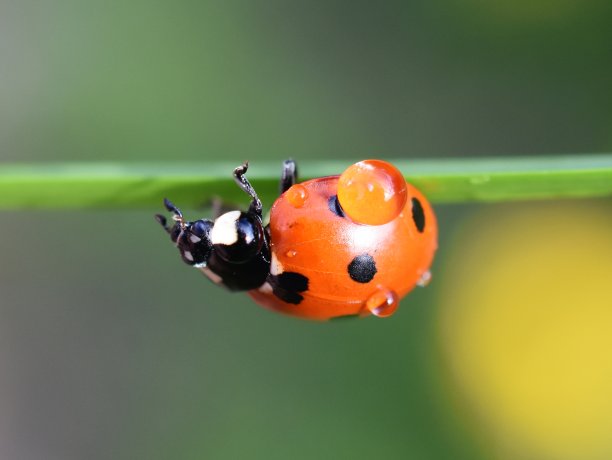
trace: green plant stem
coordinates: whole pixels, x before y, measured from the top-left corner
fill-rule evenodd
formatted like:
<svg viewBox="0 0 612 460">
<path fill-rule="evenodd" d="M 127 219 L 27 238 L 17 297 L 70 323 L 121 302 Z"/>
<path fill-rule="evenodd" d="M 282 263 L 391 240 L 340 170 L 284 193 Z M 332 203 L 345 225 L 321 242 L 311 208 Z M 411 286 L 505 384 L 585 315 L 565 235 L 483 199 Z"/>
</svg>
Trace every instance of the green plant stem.
<svg viewBox="0 0 612 460">
<path fill-rule="evenodd" d="M 248 199 L 233 182 L 231 174 L 237 163 L 182 164 L 178 163 L 159 164 L 107 163 L 61 163 L 57 164 L 0 164 L 0 210 L 30 209 L 160 208 L 161 200 L 167 196 L 183 207 L 197 207 L 207 204 L 214 197 L 221 197 L 225 200 L 246 203 Z M 612 195 L 612 154 L 545 157 L 419 160 L 397 159 L 392 161 L 405 175 L 408 181 L 416 185 L 434 203 L 491 202 L 536 199 L 550 199 L 576 197 L 603 197 Z M 270 204 L 277 197 L 280 163 L 253 162 L 247 175 L 266 204 Z M 350 163 L 337 161 L 305 161 L 300 164 L 301 179 L 337 174 L 341 173 Z"/>
</svg>

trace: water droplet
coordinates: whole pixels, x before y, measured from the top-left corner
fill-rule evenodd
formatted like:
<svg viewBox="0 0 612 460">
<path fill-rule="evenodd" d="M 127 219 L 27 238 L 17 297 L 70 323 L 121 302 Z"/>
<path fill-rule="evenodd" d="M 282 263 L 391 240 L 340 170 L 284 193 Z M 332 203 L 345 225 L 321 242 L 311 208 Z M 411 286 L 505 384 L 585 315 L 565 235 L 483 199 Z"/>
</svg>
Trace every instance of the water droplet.
<svg viewBox="0 0 612 460">
<path fill-rule="evenodd" d="M 417 282 L 417 286 L 421 287 L 425 287 L 430 283 L 432 276 L 430 271 L 427 271 L 422 274 L 420 278 Z"/>
<path fill-rule="evenodd" d="M 339 178 L 337 194 L 340 205 L 349 218 L 357 223 L 369 225 L 383 225 L 397 218 L 405 207 L 408 195 L 406 182 L 401 172 L 391 164 L 380 160 L 366 160 L 355 164 L 346 169 Z"/>
<path fill-rule="evenodd" d="M 296 256 L 297 255 L 297 251 L 293 250 L 290 250 L 285 253 L 286 257 L 291 258 Z"/>
<path fill-rule="evenodd" d="M 383 287 L 379 287 L 365 302 L 365 308 L 370 311 L 374 315 L 380 317 L 387 317 L 392 315 L 396 310 L 399 304 L 399 299 L 397 293 L 394 291 Z"/>
<path fill-rule="evenodd" d="M 307 189 L 303 186 L 299 184 L 295 184 L 286 191 L 284 195 L 286 199 L 290 205 L 296 208 L 301 208 L 305 203 L 308 197 L 308 193 Z"/>
</svg>

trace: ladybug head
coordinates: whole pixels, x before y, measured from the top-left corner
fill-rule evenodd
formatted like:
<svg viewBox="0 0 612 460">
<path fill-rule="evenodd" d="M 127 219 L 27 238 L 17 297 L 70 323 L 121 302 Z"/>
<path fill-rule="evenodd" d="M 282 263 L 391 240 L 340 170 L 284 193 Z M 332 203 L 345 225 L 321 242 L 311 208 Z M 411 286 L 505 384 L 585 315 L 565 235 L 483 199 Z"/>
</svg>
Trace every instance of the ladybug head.
<svg viewBox="0 0 612 460">
<path fill-rule="evenodd" d="M 169 234 L 171 239 L 176 245 L 184 262 L 190 265 L 199 266 L 206 266 L 208 259 L 213 252 L 222 259 L 233 264 L 245 263 L 261 252 L 264 244 L 264 230 L 260 217 L 252 212 L 231 211 L 221 215 L 214 221 L 207 219 L 201 219 L 193 222 L 185 221 L 180 210 L 167 199 L 164 202 L 167 209 L 173 213 L 174 225 L 170 228 L 165 217 L 158 214 L 156 218 Z"/>
<path fill-rule="evenodd" d="M 199 220 L 192 222 L 184 221 L 181 215 L 174 214 L 175 223 L 172 227 L 168 227 L 166 218 L 161 215 L 156 215 L 156 219 L 166 229 L 169 234 L 171 239 L 176 245 L 184 262 L 190 265 L 200 266 L 204 266 L 211 252 L 212 247 L 209 237 L 213 222 L 209 220 Z"/>
</svg>

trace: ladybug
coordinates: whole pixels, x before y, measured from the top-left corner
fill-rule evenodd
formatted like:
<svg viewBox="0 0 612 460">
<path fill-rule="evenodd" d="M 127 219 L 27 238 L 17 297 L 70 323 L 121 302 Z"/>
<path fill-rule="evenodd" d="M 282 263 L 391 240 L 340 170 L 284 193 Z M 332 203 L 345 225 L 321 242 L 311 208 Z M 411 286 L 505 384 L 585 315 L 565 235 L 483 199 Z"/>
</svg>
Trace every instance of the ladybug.
<svg viewBox="0 0 612 460">
<path fill-rule="evenodd" d="M 365 160 L 351 166 L 340 175 L 323 177 L 297 183 L 297 166 L 292 159 L 283 163 L 280 185 L 281 195 L 272 206 L 268 225 L 264 224 L 262 203 L 245 175 L 249 165 L 245 163 L 234 170 L 233 176 L 238 186 L 251 197 L 251 202 L 247 211 L 233 210 L 219 215 L 215 220 L 205 219 L 186 221 L 178 208 L 168 200 L 164 200 L 165 208 L 173 214 L 174 225 L 169 226 L 164 216 L 156 214 L 156 219 L 166 230 L 177 247 L 184 262 L 202 271 L 212 282 L 233 291 L 245 291 L 260 305 L 279 312 L 314 320 L 325 320 L 346 316 L 389 316 L 396 311 L 400 299 L 417 285 L 425 286 L 430 278 L 429 270 L 437 245 L 437 223 L 432 207 L 421 193 L 404 179 L 402 174 L 391 164 L 381 160 Z"/>
</svg>

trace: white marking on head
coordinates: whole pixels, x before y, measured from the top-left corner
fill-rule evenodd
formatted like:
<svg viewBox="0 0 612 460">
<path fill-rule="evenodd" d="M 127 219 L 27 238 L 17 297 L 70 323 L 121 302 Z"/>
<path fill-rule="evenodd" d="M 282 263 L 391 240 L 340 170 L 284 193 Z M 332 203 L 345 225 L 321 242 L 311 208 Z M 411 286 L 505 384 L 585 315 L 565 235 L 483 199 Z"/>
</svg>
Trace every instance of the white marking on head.
<svg viewBox="0 0 612 460">
<path fill-rule="evenodd" d="M 213 283 L 218 284 L 222 284 L 222 278 L 207 267 L 198 267 L 202 273 L 210 279 Z"/>
<path fill-rule="evenodd" d="M 272 251 L 271 259 L 270 272 L 273 275 L 280 275 L 284 270 L 282 263 L 279 261 L 274 251 Z"/>
<path fill-rule="evenodd" d="M 258 291 L 265 294 L 271 294 L 273 291 L 273 289 L 270 283 L 266 282 L 263 285 L 258 288 Z"/>
<path fill-rule="evenodd" d="M 240 216 L 241 212 L 239 211 L 232 211 L 222 215 L 215 220 L 214 225 L 210 233 L 210 237 L 212 244 L 221 244 L 229 246 L 236 243 L 239 237 L 238 235 L 236 223 Z"/>
<path fill-rule="evenodd" d="M 184 250 L 183 255 L 188 261 L 193 261 L 194 259 L 192 253 L 189 251 L 185 251 Z"/>
<path fill-rule="evenodd" d="M 193 234 L 191 234 L 189 238 L 191 243 L 197 243 L 202 240 L 201 239 L 201 238 Z"/>
</svg>

